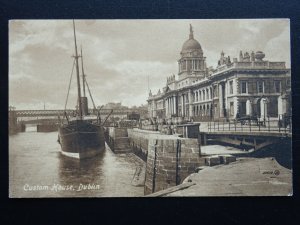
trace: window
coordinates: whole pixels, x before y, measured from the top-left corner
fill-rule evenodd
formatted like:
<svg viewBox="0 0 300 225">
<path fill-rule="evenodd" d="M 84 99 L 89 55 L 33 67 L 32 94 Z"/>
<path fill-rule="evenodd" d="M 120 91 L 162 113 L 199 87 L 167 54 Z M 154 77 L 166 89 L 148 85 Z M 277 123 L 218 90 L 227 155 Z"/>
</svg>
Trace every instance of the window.
<svg viewBox="0 0 300 225">
<path fill-rule="evenodd" d="M 229 81 L 229 94 L 233 94 L 233 81 Z"/>
<path fill-rule="evenodd" d="M 274 81 L 274 85 L 275 93 L 280 93 L 281 91 L 281 81 Z"/>
<path fill-rule="evenodd" d="M 258 81 L 257 84 L 257 92 L 260 93 L 264 93 L 264 81 Z"/>
<path fill-rule="evenodd" d="M 199 92 L 199 101 L 203 100 L 202 99 L 202 95 L 200 90 Z"/>
<path fill-rule="evenodd" d="M 240 116 L 242 116 L 246 115 L 246 102 L 240 102 Z"/>
<path fill-rule="evenodd" d="M 203 100 L 207 99 L 205 97 L 205 90 L 203 90 Z"/>
<path fill-rule="evenodd" d="M 290 78 L 287 78 L 286 80 L 286 84 L 289 88 L 291 84 L 290 84 L 291 82 Z"/>
<path fill-rule="evenodd" d="M 248 92 L 247 89 L 247 82 L 245 81 L 241 81 L 241 93 L 247 93 Z"/>
<path fill-rule="evenodd" d="M 206 89 L 206 94 L 208 100 L 209 98 L 209 91 L 210 90 Z"/>
<path fill-rule="evenodd" d="M 183 70 L 186 70 L 186 63 L 185 59 L 182 63 L 183 67 Z"/>
<path fill-rule="evenodd" d="M 234 102 L 230 102 L 230 116 L 234 116 Z"/>
<path fill-rule="evenodd" d="M 213 86 L 213 96 L 216 97 L 217 97 L 217 86 L 215 86 L 217 85 Z"/>
</svg>

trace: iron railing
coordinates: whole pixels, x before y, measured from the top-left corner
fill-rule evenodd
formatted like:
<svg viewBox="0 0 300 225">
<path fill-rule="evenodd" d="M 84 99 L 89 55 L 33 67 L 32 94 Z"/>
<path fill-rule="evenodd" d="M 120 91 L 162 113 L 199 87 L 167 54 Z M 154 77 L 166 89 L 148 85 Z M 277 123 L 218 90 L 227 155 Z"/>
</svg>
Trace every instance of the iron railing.
<svg viewBox="0 0 300 225">
<path fill-rule="evenodd" d="M 272 132 L 287 133 L 291 133 L 292 131 L 292 122 L 291 117 L 289 117 L 282 119 L 277 120 L 279 119 L 273 120 L 269 118 L 271 117 L 266 117 L 263 121 L 259 120 L 248 119 L 246 120 L 240 120 L 224 121 L 226 120 L 218 121 L 220 120 L 214 121 L 209 121 L 208 123 L 208 127 L 207 127 L 209 132 L 216 132 L 216 131 L 220 132 L 225 131 L 246 132 Z"/>
</svg>

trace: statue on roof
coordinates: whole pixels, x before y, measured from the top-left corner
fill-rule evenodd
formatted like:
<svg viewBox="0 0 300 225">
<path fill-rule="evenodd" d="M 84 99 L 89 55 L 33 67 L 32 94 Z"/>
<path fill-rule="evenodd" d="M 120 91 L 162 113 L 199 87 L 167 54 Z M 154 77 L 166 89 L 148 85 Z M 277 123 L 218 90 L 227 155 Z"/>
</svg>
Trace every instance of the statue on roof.
<svg viewBox="0 0 300 225">
<path fill-rule="evenodd" d="M 190 25 L 190 32 L 189 39 L 193 39 L 193 29 L 191 23 Z"/>
</svg>

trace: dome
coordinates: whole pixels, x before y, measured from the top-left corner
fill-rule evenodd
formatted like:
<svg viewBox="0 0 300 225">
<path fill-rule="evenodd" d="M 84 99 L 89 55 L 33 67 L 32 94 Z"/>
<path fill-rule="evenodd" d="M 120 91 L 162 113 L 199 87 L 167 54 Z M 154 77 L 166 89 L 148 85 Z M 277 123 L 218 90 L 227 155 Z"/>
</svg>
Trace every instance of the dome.
<svg viewBox="0 0 300 225">
<path fill-rule="evenodd" d="M 189 39 L 183 44 L 182 51 L 183 52 L 185 52 L 193 50 L 199 50 L 203 51 L 202 50 L 200 43 L 197 40 L 193 39 Z"/>
<path fill-rule="evenodd" d="M 201 52 L 199 53 L 203 53 L 200 43 L 196 40 L 194 39 L 192 26 L 190 24 L 190 30 L 189 39 L 183 44 L 181 53 L 191 52 L 197 50 Z"/>
</svg>

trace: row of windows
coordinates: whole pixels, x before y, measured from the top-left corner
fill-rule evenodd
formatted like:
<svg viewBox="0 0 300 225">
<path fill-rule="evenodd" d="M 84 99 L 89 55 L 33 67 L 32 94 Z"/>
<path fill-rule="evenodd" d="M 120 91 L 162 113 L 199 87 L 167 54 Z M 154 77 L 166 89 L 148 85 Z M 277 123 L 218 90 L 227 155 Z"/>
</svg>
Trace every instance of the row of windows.
<svg viewBox="0 0 300 225">
<path fill-rule="evenodd" d="M 201 68 L 201 64 L 200 60 L 185 60 L 181 61 L 179 65 L 180 65 L 180 71 L 189 70 L 200 70 Z"/>
<path fill-rule="evenodd" d="M 193 109 L 194 115 L 197 116 L 210 115 L 210 105 L 208 104 L 206 105 L 194 106 Z"/>
<path fill-rule="evenodd" d="M 194 92 L 194 101 L 199 102 L 197 101 L 202 101 L 211 99 L 212 97 L 212 89 L 210 88 L 205 88 L 207 89 L 199 90 Z"/>
<path fill-rule="evenodd" d="M 256 83 L 256 87 L 257 93 L 265 93 L 265 82 L 263 81 L 257 81 Z M 241 81 L 240 84 L 240 92 L 243 93 L 248 93 L 248 82 L 246 81 Z M 280 93 L 282 88 L 281 87 L 281 81 L 277 80 L 275 80 L 274 83 L 274 92 L 276 93 Z"/>
</svg>

